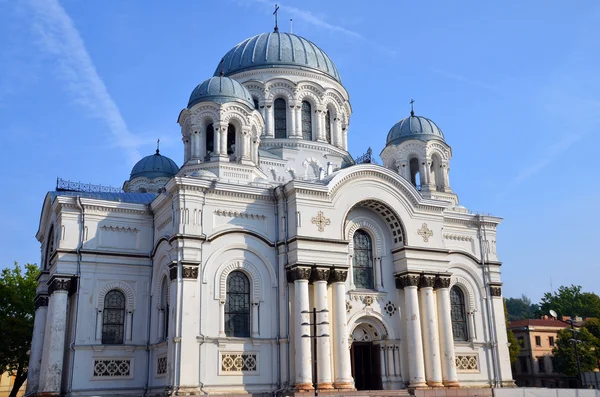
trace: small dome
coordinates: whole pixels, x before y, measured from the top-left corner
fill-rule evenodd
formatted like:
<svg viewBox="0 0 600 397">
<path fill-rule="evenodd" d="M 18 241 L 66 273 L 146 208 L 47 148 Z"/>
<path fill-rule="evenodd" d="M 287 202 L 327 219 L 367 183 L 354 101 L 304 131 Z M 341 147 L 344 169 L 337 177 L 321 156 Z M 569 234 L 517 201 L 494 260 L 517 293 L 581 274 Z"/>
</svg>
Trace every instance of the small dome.
<svg viewBox="0 0 600 397">
<path fill-rule="evenodd" d="M 445 142 L 444 136 L 440 128 L 430 119 L 420 116 L 416 116 L 412 115 L 401 120 L 392 127 L 387 136 L 386 144 L 398 144 L 404 141 L 414 139 L 424 141 L 428 141 L 434 139 L 440 140 Z"/>
<path fill-rule="evenodd" d="M 161 177 L 166 177 L 171 178 L 178 172 L 179 168 L 174 161 L 167 157 L 160 154 L 158 149 L 154 155 L 147 156 L 137 162 L 133 168 L 130 176 L 130 180 L 139 177 L 145 177 L 149 179 L 153 179 Z"/>
<path fill-rule="evenodd" d="M 326 53 L 313 43 L 305 38 L 289 33 L 272 32 L 260 34 L 242 41 L 225 55 L 213 75 L 218 76 L 222 72 L 227 76 L 240 72 L 253 69 L 280 67 L 285 67 L 301 69 L 310 69 L 324 73 L 341 83 L 341 78 L 335 65 Z"/>
<path fill-rule="evenodd" d="M 253 100 L 248 90 L 237 81 L 227 77 L 221 76 L 211 77 L 200 84 L 193 90 L 188 103 L 188 108 L 202 101 L 210 101 L 221 104 L 234 101 L 241 101 L 253 109 L 254 107 Z"/>
</svg>

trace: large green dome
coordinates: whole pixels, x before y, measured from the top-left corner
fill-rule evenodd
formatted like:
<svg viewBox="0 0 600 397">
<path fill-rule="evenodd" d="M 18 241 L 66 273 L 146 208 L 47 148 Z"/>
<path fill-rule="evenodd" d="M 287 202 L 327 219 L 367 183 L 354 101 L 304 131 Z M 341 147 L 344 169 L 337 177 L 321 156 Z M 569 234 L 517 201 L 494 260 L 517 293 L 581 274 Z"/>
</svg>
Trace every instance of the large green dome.
<svg viewBox="0 0 600 397">
<path fill-rule="evenodd" d="M 253 69 L 282 67 L 287 68 L 308 69 L 326 74 L 341 83 L 341 78 L 335 65 L 328 55 L 316 45 L 303 37 L 289 33 L 271 32 L 273 33 L 265 33 L 246 39 L 234 47 L 225 55 L 215 71 L 214 76 L 218 76 L 223 72 L 225 76 Z"/>
</svg>

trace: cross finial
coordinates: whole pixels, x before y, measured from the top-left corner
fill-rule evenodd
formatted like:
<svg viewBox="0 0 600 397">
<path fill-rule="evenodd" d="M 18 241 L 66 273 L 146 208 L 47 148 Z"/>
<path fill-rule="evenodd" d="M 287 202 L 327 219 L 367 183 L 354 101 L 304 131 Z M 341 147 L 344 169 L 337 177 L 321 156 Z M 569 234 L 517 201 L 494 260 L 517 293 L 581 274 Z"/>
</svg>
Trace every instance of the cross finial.
<svg viewBox="0 0 600 397">
<path fill-rule="evenodd" d="M 159 147 L 160 139 L 157 139 L 157 146 L 156 153 L 158 156 L 159 152 Z"/>
<path fill-rule="evenodd" d="M 414 99 L 412 99 L 410 100 L 411 110 L 411 117 L 414 117 L 414 101 L 415 103 Z"/>
<path fill-rule="evenodd" d="M 275 17 L 275 25 L 274 32 L 278 32 L 278 13 L 279 7 L 276 3 L 275 6 L 275 12 L 274 10 L 273 14 Z"/>
</svg>

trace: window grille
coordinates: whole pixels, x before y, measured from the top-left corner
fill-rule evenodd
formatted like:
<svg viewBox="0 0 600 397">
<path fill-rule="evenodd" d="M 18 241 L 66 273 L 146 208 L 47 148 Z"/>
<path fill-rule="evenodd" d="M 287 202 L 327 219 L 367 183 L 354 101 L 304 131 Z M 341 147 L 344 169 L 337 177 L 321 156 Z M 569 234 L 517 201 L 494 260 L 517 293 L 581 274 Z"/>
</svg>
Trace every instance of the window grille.
<svg viewBox="0 0 600 397">
<path fill-rule="evenodd" d="M 353 268 L 354 283 L 357 288 L 372 289 L 374 288 L 373 279 L 373 257 L 371 237 L 364 230 L 358 230 L 354 233 L 353 240 L 354 245 Z"/>
<path fill-rule="evenodd" d="M 123 293 L 117 290 L 111 290 L 106 295 L 104 301 L 102 335 L 102 344 L 123 344 L 124 336 L 125 310 L 125 297 Z"/>
<path fill-rule="evenodd" d="M 274 128 L 275 138 L 287 138 L 287 115 L 286 102 L 283 98 L 279 98 L 274 101 Z"/>
<path fill-rule="evenodd" d="M 239 271 L 234 271 L 229 274 L 227 280 L 227 287 L 225 309 L 225 332 L 227 336 L 240 337 L 250 337 L 250 284 L 247 276 L 243 273 Z"/>
<path fill-rule="evenodd" d="M 306 101 L 302 101 L 301 111 L 302 131 L 303 139 L 308 140 L 312 140 L 312 117 L 311 104 Z"/>
<path fill-rule="evenodd" d="M 463 292 L 458 286 L 452 287 L 450 292 L 451 308 L 451 315 L 453 336 L 455 341 L 467 341 L 468 339 L 467 323 L 464 294 Z"/>
</svg>

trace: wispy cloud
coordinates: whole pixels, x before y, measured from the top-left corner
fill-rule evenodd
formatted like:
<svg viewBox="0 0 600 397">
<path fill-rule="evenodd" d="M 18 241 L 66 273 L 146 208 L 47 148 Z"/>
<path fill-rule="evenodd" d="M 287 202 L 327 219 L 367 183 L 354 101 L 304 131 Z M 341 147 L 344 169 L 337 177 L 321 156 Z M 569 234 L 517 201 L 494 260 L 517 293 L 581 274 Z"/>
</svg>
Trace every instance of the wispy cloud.
<svg viewBox="0 0 600 397">
<path fill-rule="evenodd" d="M 140 158 L 139 148 L 144 142 L 129 130 L 121 114 L 117 105 L 109 93 L 105 84 L 99 75 L 82 39 L 72 20 L 57 0 L 27 0 L 27 4 L 32 15 L 31 22 L 33 30 L 37 37 L 41 49 L 55 60 L 57 67 L 57 78 L 64 82 L 67 91 L 75 103 L 81 107 L 89 116 L 103 121 L 108 127 L 114 145 L 126 151 L 132 162 Z"/>
<path fill-rule="evenodd" d="M 496 87 L 490 84 L 483 82 L 464 77 L 464 76 L 436 68 L 430 66 L 429 70 L 432 72 L 453 80 L 468 84 L 477 87 L 490 91 L 497 93 L 501 91 Z"/>
<path fill-rule="evenodd" d="M 351 38 L 360 40 L 373 46 L 378 50 L 393 58 L 397 54 L 395 50 L 388 48 L 370 40 L 360 33 L 346 28 L 342 26 L 333 24 L 307 10 L 268 0 L 251 0 L 251 2 L 263 4 L 265 12 L 272 12 L 276 3 L 278 4 L 282 12 L 284 12 L 295 20 L 300 20 L 317 28 L 345 35 Z M 243 4 L 247 4 L 250 2 L 246 0 L 241 2 Z"/>
</svg>

